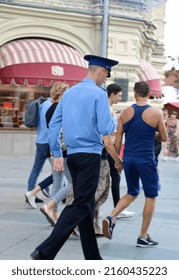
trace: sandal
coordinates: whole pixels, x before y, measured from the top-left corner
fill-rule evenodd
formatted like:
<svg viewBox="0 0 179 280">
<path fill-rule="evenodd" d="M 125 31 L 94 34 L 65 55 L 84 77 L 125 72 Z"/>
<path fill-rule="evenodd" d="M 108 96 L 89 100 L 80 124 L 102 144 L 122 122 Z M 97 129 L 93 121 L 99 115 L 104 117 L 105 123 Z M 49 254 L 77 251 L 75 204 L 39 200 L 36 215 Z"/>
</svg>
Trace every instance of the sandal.
<svg viewBox="0 0 179 280">
<path fill-rule="evenodd" d="M 96 237 L 104 237 L 104 234 L 100 233 L 95 233 Z"/>
<path fill-rule="evenodd" d="M 45 216 L 48 222 L 49 222 L 53 227 L 56 223 L 52 217 L 48 214 L 48 210 L 46 205 L 44 205 L 44 206 L 40 208 L 40 210 Z"/>
<path fill-rule="evenodd" d="M 58 212 L 54 212 L 53 210 L 53 218 L 56 223 L 59 217 L 59 213 Z"/>
<path fill-rule="evenodd" d="M 80 237 L 79 232 L 75 230 L 73 230 L 71 234 L 72 234 L 72 236 L 77 238 L 78 240 Z"/>
</svg>

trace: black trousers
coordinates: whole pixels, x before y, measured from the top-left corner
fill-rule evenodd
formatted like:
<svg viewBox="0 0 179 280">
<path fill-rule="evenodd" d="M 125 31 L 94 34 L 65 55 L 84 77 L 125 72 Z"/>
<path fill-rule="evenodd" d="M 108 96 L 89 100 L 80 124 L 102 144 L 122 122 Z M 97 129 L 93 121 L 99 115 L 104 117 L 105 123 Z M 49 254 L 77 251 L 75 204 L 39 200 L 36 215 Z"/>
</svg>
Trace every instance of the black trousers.
<svg viewBox="0 0 179 280">
<path fill-rule="evenodd" d="M 77 225 L 79 226 L 81 243 L 85 259 L 88 260 L 98 260 L 102 259 L 100 255 L 94 230 L 93 223 L 94 212 L 95 204 L 95 194 L 97 187 L 99 179 L 99 175 L 101 159 L 101 156 L 97 154 L 83 153 L 78 153 L 67 156 L 67 162 L 71 175 L 73 183 L 74 195 L 74 200 L 72 204 L 65 207 L 60 216 L 57 223 L 49 237 L 40 245 L 36 248 L 39 252 L 42 259 L 46 259 L 50 260 L 54 259 L 56 255 L 61 248 L 64 244 L 70 235 L 72 231 Z"/>
<path fill-rule="evenodd" d="M 155 151 L 155 158 L 157 161 L 158 163 L 158 158 L 162 148 L 162 142 L 160 141 L 155 140 L 154 153 Z"/>
<path fill-rule="evenodd" d="M 120 199 L 120 184 L 121 178 L 120 174 L 116 168 L 115 167 L 115 162 L 113 158 L 108 154 L 108 160 L 110 168 L 111 184 L 111 188 L 113 201 L 114 207 L 115 207 Z"/>
</svg>

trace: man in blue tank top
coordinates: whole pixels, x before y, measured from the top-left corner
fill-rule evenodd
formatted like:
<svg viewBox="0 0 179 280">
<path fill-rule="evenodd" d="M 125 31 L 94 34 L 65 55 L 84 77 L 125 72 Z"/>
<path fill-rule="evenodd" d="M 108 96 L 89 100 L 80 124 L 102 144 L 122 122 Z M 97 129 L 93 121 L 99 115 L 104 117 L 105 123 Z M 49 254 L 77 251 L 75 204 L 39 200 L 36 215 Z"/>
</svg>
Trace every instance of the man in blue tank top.
<svg viewBox="0 0 179 280">
<path fill-rule="evenodd" d="M 150 94 L 150 86 L 145 82 L 136 82 L 134 88 L 134 96 L 137 103 L 127 108 L 123 111 L 119 120 L 115 145 L 117 152 L 119 153 L 122 143 L 122 138 L 125 134 L 125 141 L 123 165 L 127 186 L 127 194 L 122 197 L 113 211 L 111 216 L 106 217 L 103 221 L 103 234 L 111 240 L 114 227 L 116 223 L 116 218 L 119 213 L 131 204 L 138 196 L 140 192 L 139 180 L 141 179 L 145 198 L 145 202 L 143 210 L 143 219 L 140 234 L 137 240 L 137 247 L 146 247 L 154 245 L 158 245 L 158 242 L 151 239 L 148 233 L 148 229 L 154 212 L 156 199 L 158 195 L 158 181 L 159 181 L 157 169 L 157 164 L 154 152 L 154 146 L 155 138 L 161 141 L 167 141 L 167 134 L 163 116 L 160 110 L 149 105 L 148 106 L 148 101 Z"/>
</svg>

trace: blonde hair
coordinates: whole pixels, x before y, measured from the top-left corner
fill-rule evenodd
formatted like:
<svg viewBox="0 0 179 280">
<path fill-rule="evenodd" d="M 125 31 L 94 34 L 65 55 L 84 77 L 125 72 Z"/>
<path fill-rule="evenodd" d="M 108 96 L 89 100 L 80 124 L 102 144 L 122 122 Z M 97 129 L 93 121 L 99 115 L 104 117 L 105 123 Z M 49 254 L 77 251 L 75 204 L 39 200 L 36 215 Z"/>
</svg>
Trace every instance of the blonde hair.
<svg viewBox="0 0 179 280">
<path fill-rule="evenodd" d="M 53 98 L 53 100 L 56 100 L 60 97 L 58 96 L 62 96 L 66 89 L 67 90 L 69 87 L 69 85 L 64 82 L 55 82 L 52 87 L 50 93 L 51 98 Z"/>
</svg>

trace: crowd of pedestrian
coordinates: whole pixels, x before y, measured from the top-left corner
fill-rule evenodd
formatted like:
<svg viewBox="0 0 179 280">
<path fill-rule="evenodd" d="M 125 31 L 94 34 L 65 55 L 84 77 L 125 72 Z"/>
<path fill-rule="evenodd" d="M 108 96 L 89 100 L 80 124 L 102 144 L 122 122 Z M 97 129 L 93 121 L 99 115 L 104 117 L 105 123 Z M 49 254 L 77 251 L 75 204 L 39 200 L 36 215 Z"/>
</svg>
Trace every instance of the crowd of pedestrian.
<svg viewBox="0 0 179 280">
<path fill-rule="evenodd" d="M 145 199 L 143 211 L 143 221 L 136 245 L 140 247 L 155 246 L 159 243 L 151 238 L 148 231 L 154 212 L 159 186 L 156 151 L 157 143 L 162 147 L 164 157 L 168 157 L 169 145 L 169 139 L 173 141 L 178 132 L 178 124 L 172 115 L 168 118 L 159 110 L 149 105 L 150 87 L 146 82 L 137 82 L 134 86 L 134 98 L 136 103 L 125 109 L 117 118 L 111 106 L 118 103 L 122 96 L 122 88 L 116 84 L 109 84 L 105 90 L 102 86 L 110 75 L 113 66 L 117 65 L 119 61 L 92 55 L 87 55 L 83 58 L 89 63 L 87 76 L 78 84 L 69 88 L 67 84 L 58 82 L 52 86 L 50 97 L 40 105 L 38 124 L 37 128 L 36 153 L 34 163 L 28 181 L 28 190 L 25 194 L 26 200 L 32 208 L 38 208 L 36 203 L 41 202 L 36 195 L 40 190 L 50 200 L 39 209 L 53 228 L 50 236 L 34 249 L 31 255 L 31 259 L 38 260 L 53 259 L 71 234 L 80 239 L 85 260 L 102 260 L 97 241 L 97 237 L 106 237 L 111 239 L 117 218 L 131 218 L 136 214 L 126 209 L 138 196 L 141 190 L 139 183 L 141 181 Z M 100 206 L 107 200 L 110 190 L 113 198 L 112 213 L 104 219 L 100 225 Z M 36 185 L 37 180 L 47 158 L 52 166 L 52 174 Z M 124 168 L 127 194 L 120 196 L 120 188 L 121 172 Z M 65 205 L 60 214 L 57 207 L 62 200 Z M 121 157 L 121 150 L 125 139 L 123 159 Z M 176 158 L 178 151 L 176 147 L 175 152 Z M 170 146 L 170 150 L 175 148 Z"/>
</svg>

